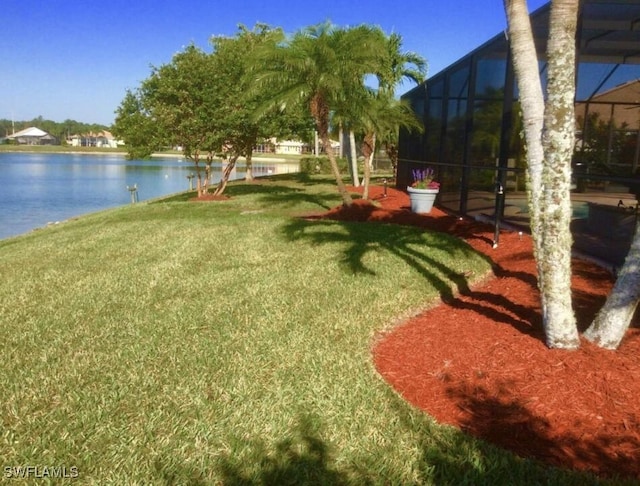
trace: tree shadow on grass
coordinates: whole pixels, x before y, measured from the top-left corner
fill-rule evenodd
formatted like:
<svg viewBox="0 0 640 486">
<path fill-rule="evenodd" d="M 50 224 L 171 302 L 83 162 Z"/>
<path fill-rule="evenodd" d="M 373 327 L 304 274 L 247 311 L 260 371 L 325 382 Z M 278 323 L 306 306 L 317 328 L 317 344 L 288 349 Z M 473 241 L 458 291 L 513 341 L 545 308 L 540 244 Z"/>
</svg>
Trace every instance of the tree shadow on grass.
<svg viewBox="0 0 640 486">
<path fill-rule="evenodd" d="M 388 388 L 386 396 L 397 420 L 407 436 L 411 436 L 419 453 L 418 459 L 410 458 L 415 479 L 407 484 L 408 466 L 402 465 L 402 472 L 389 463 L 383 466 L 365 454 L 360 456 L 361 465 L 337 461 L 338 451 L 322 437 L 322 429 L 318 419 L 307 415 L 298 416 L 290 431 L 277 442 L 270 444 L 259 438 L 241 438 L 231 446 L 242 454 L 229 451 L 214 458 L 214 465 L 206 471 L 194 464 L 188 465 L 175 461 L 157 460 L 155 464 L 156 476 L 163 485 L 189 485 L 222 484 L 230 486 L 315 485 L 337 486 L 348 485 L 403 484 L 471 485 L 542 484 L 570 486 L 609 484 L 635 484 L 631 481 L 606 482 L 587 472 L 557 468 L 533 459 L 523 459 L 495 445 L 450 428 L 437 425 L 426 416 L 414 410 Z M 497 406 L 496 413 L 504 412 L 517 417 L 517 424 L 531 420 L 538 425 L 539 430 L 544 431 L 544 420 L 531 415 L 525 408 L 516 404 L 497 404 L 490 400 L 483 400 L 479 403 L 466 400 L 466 404 L 477 408 L 478 413 L 490 413 Z M 596 444 L 582 447 L 593 458 L 600 452 Z M 546 440 L 531 433 L 522 440 Z M 549 447 L 554 445 L 547 440 Z"/>
<path fill-rule="evenodd" d="M 377 270 L 365 264 L 365 257 L 369 252 L 384 251 L 392 254 L 419 273 L 435 288 L 443 302 L 460 309 L 470 310 L 486 316 L 497 322 L 508 324 L 523 333 L 544 341 L 539 314 L 534 309 L 514 303 L 503 295 L 472 289 L 469 280 L 474 276 L 455 270 L 444 260 L 433 257 L 434 253 L 447 254 L 453 259 L 465 258 L 465 255 L 474 252 L 470 247 L 466 248 L 450 235 L 416 231 L 415 228 L 401 225 L 373 223 L 353 223 L 327 220 L 307 221 L 298 219 L 291 222 L 284 229 L 285 237 L 291 241 L 306 240 L 315 245 L 319 245 L 339 242 L 346 244 L 346 248 L 338 258 L 347 271 L 355 275 L 362 274 L 375 275 Z M 512 276 L 523 279 L 534 288 L 536 279 L 531 280 L 529 274 L 520 276 L 499 268 L 502 276 Z M 490 262 L 489 257 L 481 256 Z"/>
<path fill-rule="evenodd" d="M 534 411 L 535 403 L 522 403 L 517 398 L 519 394 L 517 388 L 505 379 L 498 387 L 498 393 L 486 389 L 476 383 L 459 383 L 449 388 L 448 393 L 468 415 L 461 428 L 466 432 L 524 457 L 533 458 L 558 467 L 573 468 L 591 472 L 611 478 L 627 477 L 636 480 L 640 477 L 640 466 L 637 460 L 637 452 L 640 448 L 640 440 L 637 433 L 632 430 L 627 431 L 621 430 L 613 436 L 600 433 L 591 434 L 574 424 L 568 424 L 565 431 L 553 430 L 548 419 Z"/>
<path fill-rule="evenodd" d="M 303 188 L 298 188 L 279 183 L 277 179 L 270 178 L 264 180 L 258 179 L 251 182 L 237 182 L 229 185 L 221 197 L 222 199 L 246 196 L 257 196 L 261 202 L 270 207 L 277 206 L 283 208 L 292 208 L 308 206 L 316 206 L 315 210 L 322 211 L 327 211 L 339 203 L 339 197 L 337 193 L 328 191 L 315 193 L 307 191 Z M 186 202 L 195 200 L 197 196 L 196 191 L 188 191 L 167 197 L 158 199 L 150 202 L 151 204 L 177 202 Z M 317 185 L 319 181 L 315 180 L 303 185 Z M 297 183 L 305 179 L 297 177 Z M 213 191 L 212 187 L 209 192 Z"/>
<path fill-rule="evenodd" d="M 268 448 L 261 440 L 255 440 L 245 444 L 245 448 L 251 451 L 251 455 L 255 457 L 255 463 L 241 463 L 234 457 L 224 456 L 219 459 L 218 473 L 221 477 L 222 484 L 229 485 L 337 485 L 355 484 L 351 475 L 345 471 L 341 471 L 335 463 L 331 447 L 320 436 L 320 432 L 309 417 L 304 416 L 299 419 L 295 429 L 291 431 L 290 435 L 282 439 L 273 446 Z"/>
<path fill-rule="evenodd" d="M 155 464 L 156 474 L 164 484 L 173 485 L 183 484 L 196 486 L 208 484 L 222 484 L 230 486 L 269 485 L 327 485 L 366 484 L 358 480 L 353 481 L 353 475 L 344 470 L 340 470 L 335 462 L 332 449 L 321 437 L 317 419 L 304 415 L 299 418 L 289 434 L 273 445 L 268 445 L 261 438 L 247 438 L 239 439 L 231 446 L 242 451 L 241 457 L 230 452 L 222 454 L 214 459 L 215 465 L 211 470 L 205 471 L 194 465 L 179 464 L 158 460 Z M 215 476 L 215 482 L 210 481 Z"/>
<path fill-rule="evenodd" d="M 391 464 L 381 465 L 372 457 L 360 454 L 361 465 L 337 460 L 338 450 L 324 439 L 318 419 L 306 415 L 298 416 L 290 431 L 277 442 L 270 444 L 259 438 L 241 438 L 231 447 L 243 453 L 226 452 L 214 458 L 214 465 L 206 471 L 194 464 L 188 465 L 175 461 L 157 460 L 155 466 L 157 479 L 164 485 L 189 485 L 222 484 L 230 486 L 315 485 L 337 486 L 348 485 L 405 484 L 469 485 L 540 484 L 571 486 L 605 484 L 589 473 L 552 468 L 538 461 L 522 459 L 487 442 L 479 440 L 452 429 L 436 425 L 427 417 L 414 411 L 398 396 L 388 389 L 387 396 L 394 414 L 407 436 L 412 437 L 419 454 L 417 461 L 412 455 L 410 466 L 402 464 L 402 471 Z M 406 478 L 410 469 L 414 470 L 414 480 L 408 484 Z"/>
<path fill-rule="evenodd" d="M 505 448 L 498 443 L 491 442 L 481 435 L 433 425 L 426 415 L 421 419 L 416 419 L 415 413 L 400 396 L 389 390 L 388 398 L 399 420 L 407 430 L 418 434 L 417 440 L 423 457 L 418 464 L 420 477 L 419 484 L 456 485 L 462 484 L 478 486 L 484 485 L 541 484 L 572 486 L 611 484 L 633 484 L 633 482 L 610 482 L 599 478 L 589 472 L 572 470 L 551 466 L 535 457 L 523 458 L 523 454 L 516 455 L 518 449 Z M 472 406 L 478 405 L 478 412 L 493 414 L 495 404 L 488 400 L 477 404 L 465 403 Z M 512 404 L 503 411 L 514 414 L 526 409 Z M 528 415 L 522 420 L 528 419 L 544 428 L 544 420 Z M 551 445 L 547 439 L 529 435 L 528 440 L 541 440 L 540 444 Z M 499 414 L 502 410 L 499 408 L 494 410 Z M 597 449 L 592 449 L 592 453 L 597 454 Z"/>
</svg>

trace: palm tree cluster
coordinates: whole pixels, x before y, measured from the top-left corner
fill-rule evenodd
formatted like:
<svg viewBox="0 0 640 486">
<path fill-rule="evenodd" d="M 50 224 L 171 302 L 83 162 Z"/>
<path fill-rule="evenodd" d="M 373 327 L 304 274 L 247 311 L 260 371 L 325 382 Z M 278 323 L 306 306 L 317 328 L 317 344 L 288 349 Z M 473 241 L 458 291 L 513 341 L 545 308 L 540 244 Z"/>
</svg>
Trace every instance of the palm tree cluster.
<svg viewBox="0 0 640 486">
<path fill-rule="evenodd" d="M 379 142 L 391 147 L 396 141 L 400 127 L 421 130 L 423 125 L 406 104 L 395 98 L 395 90 L 405 78 L 418 83 L 423 80 L 426 69 L 426 61 L 416 53 L 402 51 L 402 37 L 395 33 L 388 36 L 378 27 L 365 25 L 349 28 L 340 28 L 327 22 L 301 30 L 290 37 L 256 51 L 250 72 L 255 82 L 252 89 L 256 92 L 267 92 L 271 94 L 262 109 L 297 109 L 301 106 L 308 111 L 314 121 L 316 130 L 328 157 L 344 206 L 353 203 L 343 180 L 330 141 L 331 127 L 350 131 L 352 144 L 358 134 L 362 141 L 362 152 L 365 158 L 364 169 L 364 198 L 368 197 L 368 187 L 372 157 Z M 354 185 L 359 185 L 357 167 L 352 156 L 352 174 Z M 377 87 L 369 86 L 377 82 Z"/>
<path fill-rule="evenodd" d="M 170 63 L 152 69 L 152 73 L 136 91 L 129 91 L 118 109 L 114 132 L 126 141 L 130 155 L 143 156 L 164 145 L 180 146 L 196 166 L 199 196 L 207 192 L 209 168 L 214 156 L 227 159 L 227 169 L 214 193 L 219 194 L 224 190 L 228 174 L 239 156 L 246 157 L 249 179 L 252 151 L 258 141 L 266 138 L 296 135 L 307 132 L 313 124 L 328 156 L 344 205 L 350 205 L 352 200 L 342 179 L 330 141 L 330 132 L 340 126 L 362 141 L 366 199 L 370 164 L 377 145 L 386 144 L 391 153 L 401 127 L 421 129 L 422 125 L 409 107 L 395 98 L 394 91 L 403 80 L 422 81 L 425 71 L 425 60 L 415 53 L 402 51 L 402 38 L 397 34 L 386 35 L 380 28 L 366 25 L 341 29 L 326 21 L 288 36 L 280 29 L 258 24 L 251 30 L 241 25 L 235 37 L 216 36 L 211 39 L 213 52 L 207 53 L 192 44 L 176 55 Z M 206 160 L 205 177 L 201 183 L 199 160 Z M 352 174 L 355 186 L 359 182 L 356 164 Z"/>
</svg>

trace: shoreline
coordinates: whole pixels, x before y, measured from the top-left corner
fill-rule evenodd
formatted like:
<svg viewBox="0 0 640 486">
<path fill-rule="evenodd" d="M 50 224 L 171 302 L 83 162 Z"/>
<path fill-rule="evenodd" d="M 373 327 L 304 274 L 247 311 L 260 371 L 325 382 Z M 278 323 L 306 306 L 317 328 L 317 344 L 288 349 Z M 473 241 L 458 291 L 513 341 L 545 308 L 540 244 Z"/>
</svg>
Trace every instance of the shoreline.
<svg viewBox="0 0 640 486">
<path fill-rule="evenodd" d="M 58 209 L 56 203 L 51 203 L 49 210 L 44 211 L 42 204 L 31 205 L 28 214 L 23 214 L 20 219 L 11 215 L 20 212 L 9 202 L 9 198 L 0 198 L 0 204 L 3 208 L 3 215 L 0 219 L 3 231 L 0 231 L 0 241 L 24 235 L 66 222 L 88 214 L 130 204 L 127 199 L 119 198 L 116 202 L 96 207 L 91 206 L 87 211 L 85 202 L 78 202 L 73 212 L 64 212 Z M 57 153 L 66 156 L 58 159 L 63 164 L 72 163 L 81 166 L 94 164 L 101 165 L 108 160 L 99 156 L 115 155 L 111 162 L 118 166 L 127 164 L 122 154 L 111 152 L 64 152 L 20 151 L 15 152 L 3 151 L 10 155 L 4 158 L 0 150 L 0 162 L 5 161 L 11 164 L 15 154 L 26 154 L 15 158 L 28 160 L 35 155 L 41 159 L 52 161 L 52 171 L 60 164 L 54 162 Z M 298 161 L 267 157 L 253 157 L 254 169 L 260 172 L 255 174 L 257 178 L 277 173 L 295 171 L 299 165 Z M 158 153 L 153 159 L 147 162 L 151 167 L 157 165 L 170 167 L 182 173 L 182 169 L 193 171 L 192 162 L 179 154 L 168 154 Z M 190 190 L 178 183 L 177 188 L 172 187 L 166 192 L 156 192 L 151 183 L 147 183 L 144 189 L 147 194 L 140 202 L 148 202 L 169 197 Z M 218 175 L 224 166 L 220 161 L 215 161 L 212 170 Z M 243 176 L 246 165 L 242 158 L 237 164 L 239 175 Z M 84 155 L 98 155 L 94 159 L 66 157 L 77 153 Z M 135 167 L 145 166 L 145 161 L 134 161 Z M 108 192 L 103 198 L 111 199 L 113 192 Z M 241 180 L 244 177 L 233 177 L 232 181 Z M 126 177 L 122 182 L 122 188 L 126 187 Z M 17 195 L 10 199 L 20 200 Z M 39 212 L 48 213 L 40 217 Z M 28 173 L 25 177 L 29 179 Z"/>
<path fill-rule="evenodd" d="M 0 154 L 4 153 L 17 154 L 21 153 L 32 154 L 51 154 L 74 155 L 94 155 L 98 156 L 111 155 L 126 157 L 127 152 L 119 150 L 75 150 L 71 149 L 59 150 L 47 150 L 48 146 L 37 146 L 44 148 L 40 149 L 27 148 L 23 149 L 5 149 L 0 145 Z M 299 159 L 305 155 L 303 154 L 289 158 L 276 154 L 272 156 L 268 156 L 260 155 L 252 156 L 252 162 L 295 163 L 299 163 Z M 171 158 L 188 160 L 183 153 L 169 152 L 155 152 L 150 155 L 150 158 Z M 246 162 L 246 157 L 239 157 L 238 162 L 242 161 Z"/>
</svg>

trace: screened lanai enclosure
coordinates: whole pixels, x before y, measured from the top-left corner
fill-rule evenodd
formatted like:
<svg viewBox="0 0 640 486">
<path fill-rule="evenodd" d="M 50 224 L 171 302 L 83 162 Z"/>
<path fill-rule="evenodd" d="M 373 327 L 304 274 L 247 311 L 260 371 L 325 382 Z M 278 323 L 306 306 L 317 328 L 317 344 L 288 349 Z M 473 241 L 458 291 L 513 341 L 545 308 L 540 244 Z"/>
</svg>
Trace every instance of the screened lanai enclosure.
<svg viewBox="0 0 640 486">
<path fill-rule="evenodd" d="M 441 208 L 459 214 L 488 220 L 498 224 L 528 227 L 528 213 L 525 189 L 525 161 L 518 98 L 506 32 L 500 34 L 404 95 L 424 123 L 425 130 L 422 134 L 401 132 L 399 148 L 400 157 L 396 182 L 398 188 L 405 189 L 411 182 L 412 169 L 427 167 L 435 168 L 441 188 L 437 203 Z M 616 266 L 624 260 L 637 222 L 640 191 L 640 0 L 583 0 L 581 4 L 577 40 L 576 143 L 573 164 L 572 204 L 574 209 L 572 228 L 576 249 Z M 546 44 L 550 6 L 548 4 L 531 14 L 543 87 L 546 80 Z"/>
</svg>

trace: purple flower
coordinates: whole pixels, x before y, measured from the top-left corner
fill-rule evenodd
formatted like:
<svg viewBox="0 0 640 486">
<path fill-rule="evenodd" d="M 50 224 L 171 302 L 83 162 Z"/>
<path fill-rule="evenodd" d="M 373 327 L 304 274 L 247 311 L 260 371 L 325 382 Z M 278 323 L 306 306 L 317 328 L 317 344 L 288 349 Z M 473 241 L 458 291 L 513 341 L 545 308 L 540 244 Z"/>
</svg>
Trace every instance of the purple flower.
<svg viewBox="0 0 640 486">
<path fill-rule="evenodd" d="M 426 168 L 422 169 L 412 169 L 413 181 L 411 187 L 422 189 L 428 188 L 433 189 L 438 189 L 440 185 L 439 183 L 434 181 L 435 173 L 434 169 L 430 168 Z"/>
</svg>

